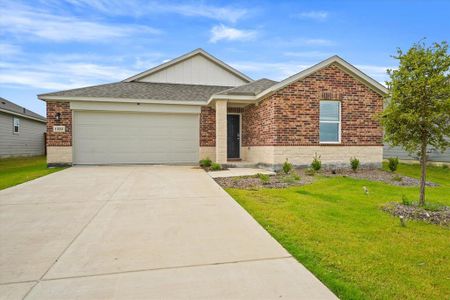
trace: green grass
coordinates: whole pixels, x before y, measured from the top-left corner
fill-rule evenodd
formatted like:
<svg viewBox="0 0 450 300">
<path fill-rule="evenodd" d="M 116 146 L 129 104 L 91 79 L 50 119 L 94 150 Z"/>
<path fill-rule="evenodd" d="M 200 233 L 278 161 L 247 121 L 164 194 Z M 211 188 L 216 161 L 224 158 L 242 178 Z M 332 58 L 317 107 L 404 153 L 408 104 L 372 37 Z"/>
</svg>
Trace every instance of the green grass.
<svg viewBox="0 0 450 300">
<path fill-rule="evenodd" d="M 401 227 L 399 219 L 381 211 L 380 206 L 391 201 L 401 201 L 402 195 L 414 200 L 418 199 L 418 187 L 398 187 L 376 182 L 339 177 L 320 177 L 313 184 L 285 189 L 240 190 L 234 189 L 227 190 L 249 213 L 297 259 L 311 271 L 339 297 L 343 299 L 450 299 L 450 230 L 444 227 L 413 221 L 407 221 L 407 227 Z M 439 187 L 427 188 L 427 201 L 450 205 L 450 170 L 438 167 L 428 167 L 428 180 L 440 183 Z M 400 164 L 397 173 L 417 178 L 420 172 L 418 165 L 410 165 Z M 369 195 L 364 195 L 363 186 L 368 187 Z"/>
<path fill-rule="evenodd" d="M 47 168 L 46 160 L 46 156 L 38 156 L 34 157 L 23 157 L 0 159 L 0 190 L 43 176 L 44 176 L 61 170 L 65 168 Z"/>
</svg>

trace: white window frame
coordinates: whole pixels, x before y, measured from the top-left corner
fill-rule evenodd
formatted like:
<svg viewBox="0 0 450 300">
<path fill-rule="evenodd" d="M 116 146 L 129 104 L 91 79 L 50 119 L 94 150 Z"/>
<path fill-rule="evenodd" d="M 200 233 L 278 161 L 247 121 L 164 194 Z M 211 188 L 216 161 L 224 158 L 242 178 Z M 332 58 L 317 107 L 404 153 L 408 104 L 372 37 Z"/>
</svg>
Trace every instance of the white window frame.
<svg viewBox="0 0 450 300">
<path fill-rule="evenodd" d="M 13 134 L 19 134 L 20 132 L 20 119 L 17 117 L 13 117 Z M 17 132 L 15 131 L 16 123 L 16 119 L 17 121 Z"/>
<path fill-rule="evenodd" d="M 337 102 L 338 104 L 338 110 L 339 120 L 337 121 L 321 121 L 320 118 L 320 104 L 319 107 L 319 144 L 340 144 L 341 142 L 341 121 L 342 123 L 341 114 L 341 101 L 335 100 L 320 100 L 320 103 L 325 102 Z M 338 124 L 338 141 L 321 141 L 320 138 L 320 124 L 323 123 L 327 123 Z"/>
</svg>

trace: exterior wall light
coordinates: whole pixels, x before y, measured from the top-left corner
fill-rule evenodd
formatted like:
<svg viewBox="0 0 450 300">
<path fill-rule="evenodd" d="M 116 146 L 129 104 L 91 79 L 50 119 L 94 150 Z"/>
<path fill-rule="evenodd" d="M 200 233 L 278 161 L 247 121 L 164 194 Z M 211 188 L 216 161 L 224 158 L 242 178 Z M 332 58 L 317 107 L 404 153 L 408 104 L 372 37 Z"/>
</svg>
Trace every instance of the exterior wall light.
<svg viewBox="0 0 450 300">
<path fill-rule="evenodd" d="M 61 113 L 57 112 L 59 113 L 56 113 L 55 118 L 56 121 L 60 121 L 61 119 Z"/>
</svg>

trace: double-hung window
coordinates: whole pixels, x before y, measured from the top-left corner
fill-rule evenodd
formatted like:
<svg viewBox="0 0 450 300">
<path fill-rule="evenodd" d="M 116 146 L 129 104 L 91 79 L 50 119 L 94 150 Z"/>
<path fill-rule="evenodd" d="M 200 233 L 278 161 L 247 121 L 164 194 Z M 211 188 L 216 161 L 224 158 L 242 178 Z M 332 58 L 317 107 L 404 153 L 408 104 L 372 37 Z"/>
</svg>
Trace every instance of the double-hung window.
<svg viewBox="0 0 450 300">
<path fill-rule="evenodd" d="M 320 103 L 320 143 L 340 143 L 341 137 L 341 105 L 340 101 L 321 100 Z"/>
<path fill-rule="evenodd" d="M 15 117 L 13 117 L 13 132 L 14 134 L 18 134 L 20 129 L 20 119 Z"/>
</svg>

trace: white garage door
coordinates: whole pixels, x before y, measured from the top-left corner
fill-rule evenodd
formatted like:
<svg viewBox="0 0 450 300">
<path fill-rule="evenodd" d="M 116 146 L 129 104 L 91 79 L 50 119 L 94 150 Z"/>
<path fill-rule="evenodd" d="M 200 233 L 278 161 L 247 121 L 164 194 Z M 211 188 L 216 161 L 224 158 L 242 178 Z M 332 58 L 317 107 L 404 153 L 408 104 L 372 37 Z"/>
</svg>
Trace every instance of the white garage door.
<svg viewBox="0 0 450 300">
<path fill-rule="evenodd" d="M 75 164 L 103 164 L 126 163 L 197 163 L 199 155 L 199 114 L 152 113 L 104 112 L 74 111 L 73 139 L 74 159 Z"/>
</svg>

